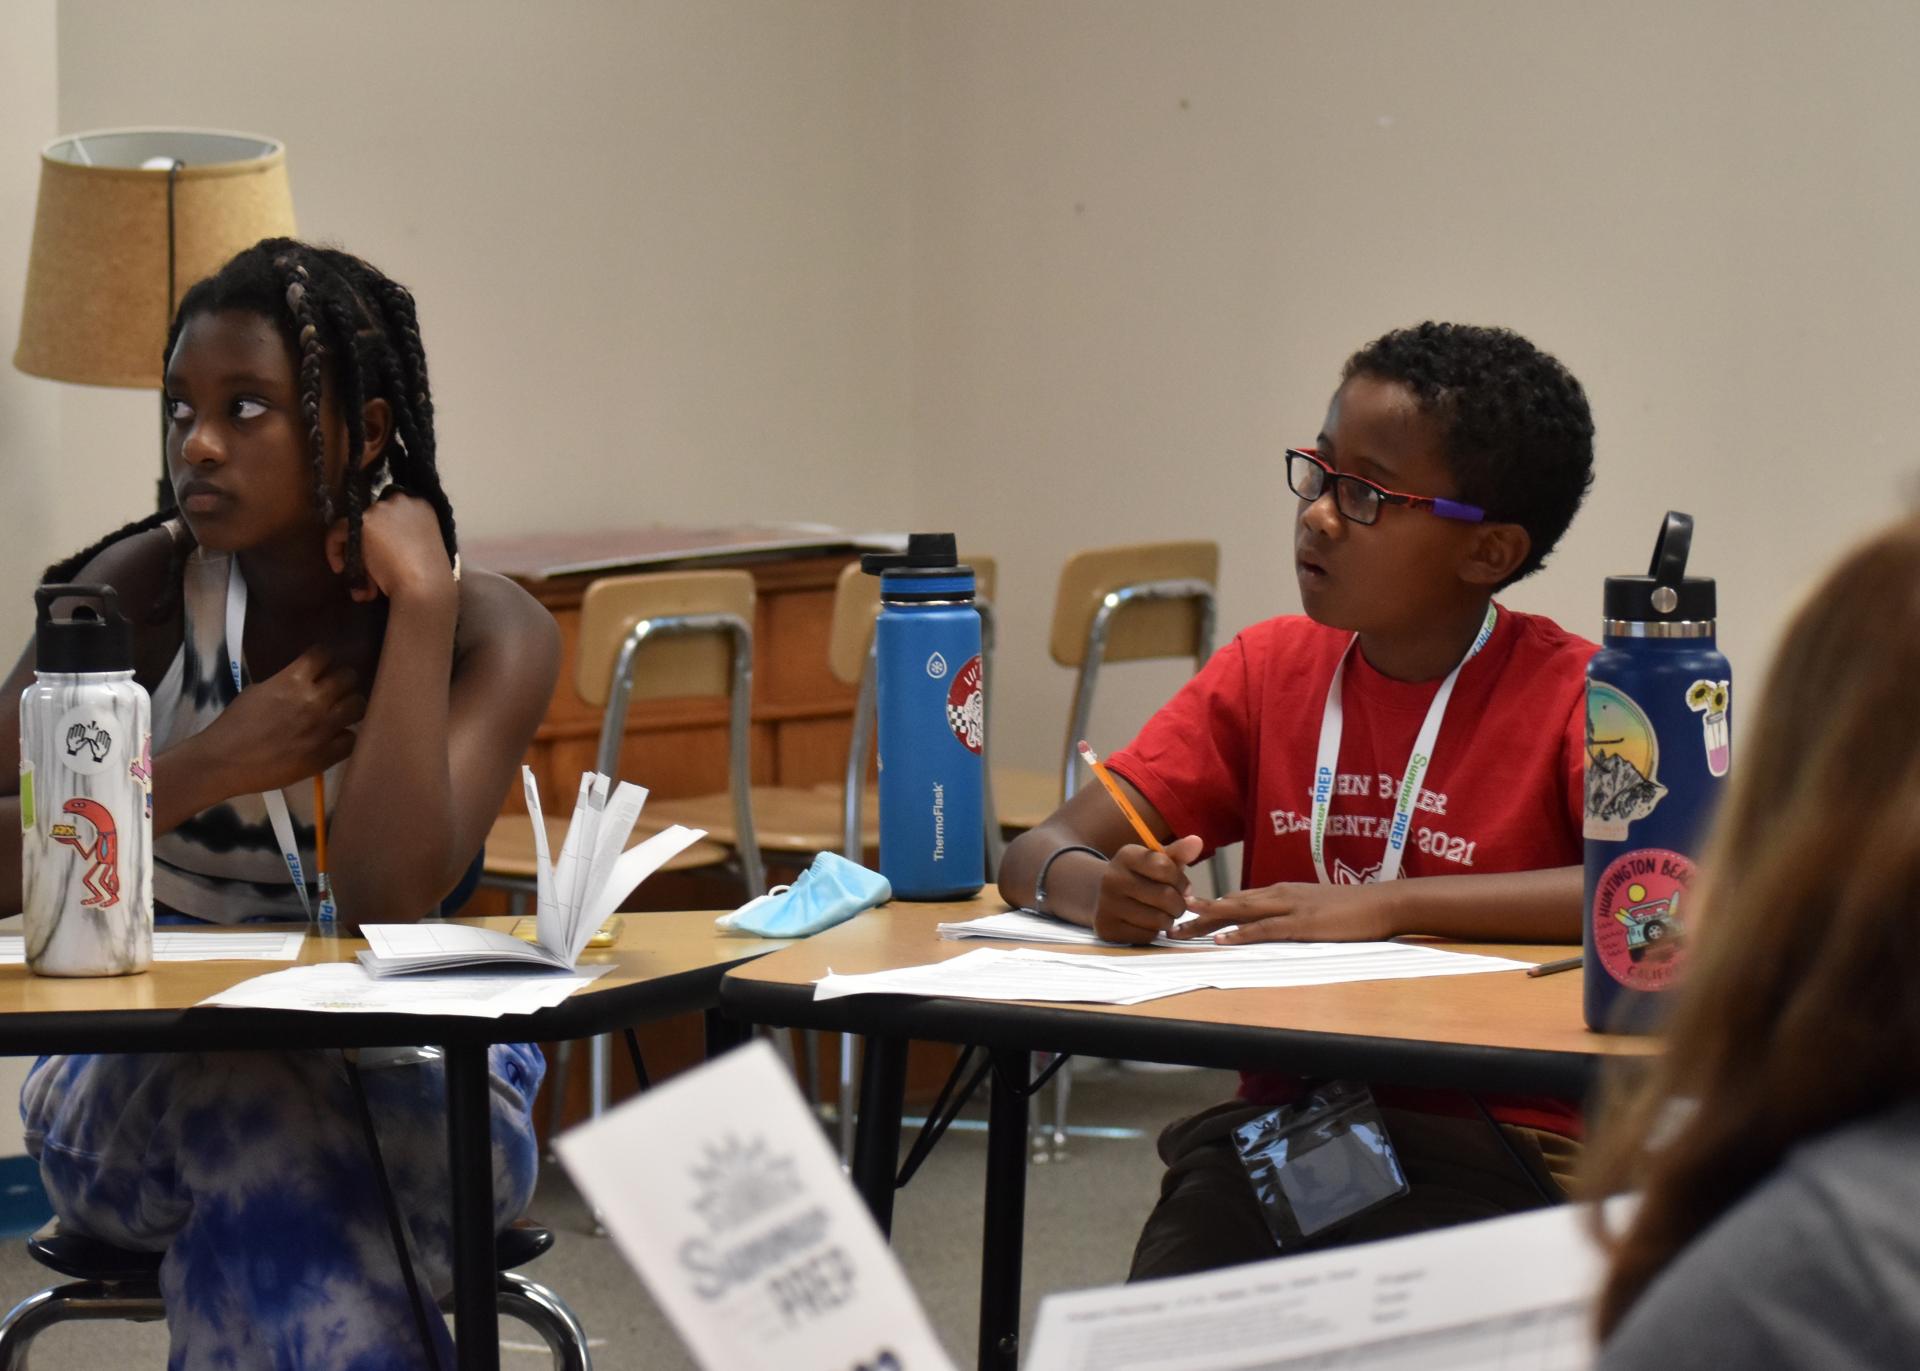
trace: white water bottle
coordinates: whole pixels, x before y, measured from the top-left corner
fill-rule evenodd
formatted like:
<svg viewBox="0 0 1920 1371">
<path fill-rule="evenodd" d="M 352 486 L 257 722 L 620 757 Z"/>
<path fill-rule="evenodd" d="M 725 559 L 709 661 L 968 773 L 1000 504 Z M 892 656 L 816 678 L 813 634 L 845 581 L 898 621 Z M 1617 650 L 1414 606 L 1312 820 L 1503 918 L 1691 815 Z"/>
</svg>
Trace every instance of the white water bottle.
<svg viewBox="0 0 1920 1371">
<path fill-rule="evenodd" d="M 151 962 L 153 918 L 151 839 L 151 701 L 134 679 L 131 632 L 111 586 L 49 585 L 36 590 L 36 680 L 20 697 L 24 933 L 28 969 L 47 976 L 108 976 L 144 971 Z"/>
</svg>

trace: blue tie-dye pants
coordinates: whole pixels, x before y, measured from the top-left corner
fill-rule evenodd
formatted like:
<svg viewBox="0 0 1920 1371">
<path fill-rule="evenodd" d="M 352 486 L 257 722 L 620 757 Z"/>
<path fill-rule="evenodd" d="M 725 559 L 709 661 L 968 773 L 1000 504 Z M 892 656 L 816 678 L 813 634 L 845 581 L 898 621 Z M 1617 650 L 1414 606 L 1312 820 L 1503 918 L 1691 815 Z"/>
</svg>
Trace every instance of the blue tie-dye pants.
<svg viewBox="0 0 1920 1371">
<path fill-rule="evenodd" d="M 420 1371 L 425 1362 L 351 1087 L 338 1051 L 43 1057 L 31 1070 L 20 1101 L 30 1154 L 38 1158 L 51 1203 L 65 1225 L 125 1248 L 166 1251 L 160 1275 L 170 1335 L 169 1371 L 333 1371 Z M 444 1075 L 439 1062 L 362 1071 L 385 1165 L 407 1222 L 420 1279 L 440 1295 L 450 1287 L 450 1225 Z M 545 1062 L 533 1045 L 505 1045 L 490 1049 L 495 1222 L 503 1227 L 523 1211 L 533 1191 L 538 1157 L 530 1114 Z M 443 1364 L 451 1365 L 451 1346 L 441 1319 L 429 1319 Z"/>
</svg>

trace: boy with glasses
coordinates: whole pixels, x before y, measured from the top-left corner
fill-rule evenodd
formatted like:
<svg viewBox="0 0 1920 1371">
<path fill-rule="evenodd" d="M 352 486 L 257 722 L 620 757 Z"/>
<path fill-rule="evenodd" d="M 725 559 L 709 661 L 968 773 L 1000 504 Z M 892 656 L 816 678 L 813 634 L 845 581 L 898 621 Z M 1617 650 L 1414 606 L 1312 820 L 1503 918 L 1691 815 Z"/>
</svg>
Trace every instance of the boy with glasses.
<svg viewBox="0 0 1920 1371">
<path fill-rule="evenodd" d="M 1143 943 L 1193 912 L 1178 934 L 1228 942 L 1374 940 L 1412 932 L 1475 941 L 1575 941 L 1580 933 L 1586 643 L 1546 619 L 1495 606 L 1493 594 L 1539 568 L 1570 523 L 1592 481 L 1592 421 L 1581 385 L 1555 360 L 1508 330 L 1430 323 L 1384 335 L 1349 359 L 1315 445 L 1285 454 L 1302 616 L 1273 618 L 1241 632 L 1107 764 L 1167 851 L 1143 848 L 1108 795 L 1090 786 L 1007 849 L 999 884 L 1008 901 L 1082 924 L 1116 942 Z M 1407 1196 L 1283 1246 L 1289 1253 L 1497 1215 L 1558 1199 L 1578 1151 L 1579 1115 L 1573 1103 L 1550 1099 L 1380 1087 L 1374 1093 L 1410 1187 Z M 1279 1247 L 1233 1144 L 1233 1131 L 1303 1093 L 1295 1078 L 1246 1073 L 1239 1099 L 1170 1126 L 1159 1143 L 1169 1170 L 1134 1257 L 1133 1278 L 1164 1276 L 1276 1255 Z M 1185 869 L 1215 847 L 1243 842 L 1242 891 L 1216 900 L 1192 895 Z"/>
</svg>

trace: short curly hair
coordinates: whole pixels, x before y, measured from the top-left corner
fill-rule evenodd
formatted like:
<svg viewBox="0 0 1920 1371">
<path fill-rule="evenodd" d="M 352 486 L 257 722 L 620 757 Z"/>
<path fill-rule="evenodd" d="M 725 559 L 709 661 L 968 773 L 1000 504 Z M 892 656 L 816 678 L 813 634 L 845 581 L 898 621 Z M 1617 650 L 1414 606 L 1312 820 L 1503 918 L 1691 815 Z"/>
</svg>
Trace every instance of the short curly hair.
<svg viewBox="0 0 1920 1371">
<path fill-rule="evenodd" d="M 1400 383 L 1412 392 L 1422 412 L 1435 420 L 1443 432 L 1444 456 L 1457 484 L 1459 499 L 1485 509 L 1490 520 L 1519 524 L 1531 537 L 1529 555 L 1501 585 L 1500 589 L 1538 570 L 1570 525 L 1593 481 L 1593 423 L 1583 387 L 1562 364 L 1510 329 L 1430 322 L 1388 333 L 1357 351 L 1343 367 L 1342 382 L 1359 375 Z"/>
</svg>

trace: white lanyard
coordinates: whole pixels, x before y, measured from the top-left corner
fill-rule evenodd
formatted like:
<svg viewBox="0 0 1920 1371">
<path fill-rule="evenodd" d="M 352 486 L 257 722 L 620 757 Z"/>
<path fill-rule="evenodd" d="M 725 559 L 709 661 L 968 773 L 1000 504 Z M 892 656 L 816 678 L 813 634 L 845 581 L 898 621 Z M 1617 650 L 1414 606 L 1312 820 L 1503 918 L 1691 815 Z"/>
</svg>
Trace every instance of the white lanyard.
<svg viewBox="0 0 1920 1371">
<path fill-rule="evenodd" d="M 274 834 L 304 913 L 311 919 L 312 913 L 291 818 L 283 793 L 277 789 L 261 793 Z M 230 558 L 230 570 L 225 609 L 226 621 L 226 645 L 231 675 L 236 694 L 244 688 L 243 657 L 243 637 L 247 608 L 247 588 L 235 556 Z"/>
<path fill-rule="evenodd" d="M 1452 692 L 1463 666 L 1483 649 L 1493 632 L 1498 615 L 1490 602 L 1483 625 L 1466 654 L 1445 678 L 1431 704 L 1418 733 L 1399 787 L 1377 880 L 1385 883 L 1399 877 L 1411 819 Z M 1323 714 L 1311 800 L 1310 845 L 1316 873 L 1321 884 L 1332 884 L 1325 861 L 1324 850 L 1344 725 L 1342 690 L 1345 664 L 1359 638 L 1357 634 L 1336 666 Z"/>
</svg>

